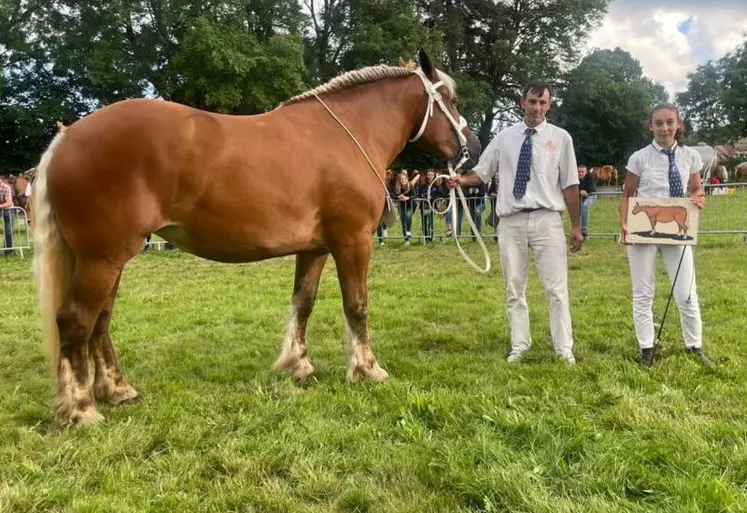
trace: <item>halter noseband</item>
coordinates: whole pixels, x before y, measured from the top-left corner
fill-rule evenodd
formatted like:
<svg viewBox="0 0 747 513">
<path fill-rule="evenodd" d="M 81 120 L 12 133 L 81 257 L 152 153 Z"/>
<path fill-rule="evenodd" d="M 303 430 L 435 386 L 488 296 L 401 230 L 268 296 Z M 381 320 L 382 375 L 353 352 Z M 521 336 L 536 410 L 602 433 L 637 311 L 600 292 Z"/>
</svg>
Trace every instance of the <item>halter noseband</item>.
<svg viewBox="0 0 747 513">
<path fill-rule="evenodd" d="M 428 96 L 428 102 L 425 114 L 419 130 L 408 142 L 416 142 L 423 134 L 429 120 L 432 116 L 434 112 L 434 102 L 437 103 L 442 112 L 450 122 L 459 140 L 460 146 L 461 159 L 453 169 L 458 169 L 471 158 L 467 145 L 467 140 L 461 130 L 468 125 L 464 117 L 460 116 L 458 124 L 445 105 L 442 97 L 438 90 L 439 87 L 443 85 L 443 81 L 432 83 L 426 76 L 421 69 L 417 69 L 413 72 L 417 74 L 423 83 L 426 92 Z"/>
</svg>

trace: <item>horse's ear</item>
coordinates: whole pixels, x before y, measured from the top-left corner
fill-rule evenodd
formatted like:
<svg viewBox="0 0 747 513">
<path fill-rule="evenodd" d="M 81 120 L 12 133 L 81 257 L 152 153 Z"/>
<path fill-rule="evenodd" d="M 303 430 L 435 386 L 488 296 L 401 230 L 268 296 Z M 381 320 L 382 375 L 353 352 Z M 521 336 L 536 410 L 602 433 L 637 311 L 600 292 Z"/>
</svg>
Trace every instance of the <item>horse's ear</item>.
<svg viewBox="0 0 747 513">
<path fill-rule="evenodd" d="M 435 81 L 437 80 L 436 71 L 432 63 L 430 58 L 424 49 L 421 48 L 418 53 L 418 59 L 420 67 L 425 75 L 431 80 Z"/>
</svg>

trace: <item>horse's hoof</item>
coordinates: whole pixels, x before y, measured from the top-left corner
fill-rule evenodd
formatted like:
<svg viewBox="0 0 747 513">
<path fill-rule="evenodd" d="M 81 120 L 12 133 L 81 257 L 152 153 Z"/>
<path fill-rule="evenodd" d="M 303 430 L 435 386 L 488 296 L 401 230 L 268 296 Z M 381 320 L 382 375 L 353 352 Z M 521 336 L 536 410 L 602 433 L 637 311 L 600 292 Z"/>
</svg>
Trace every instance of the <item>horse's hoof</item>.
<svg viewBox="0 0 747 513">
<path fill-rule="evenodd" d="M 352 384 L 357 382 L 362 379 L 378 383 L 385 381 L 388 377 L 388 373 L 375 362 L 369 369 L 363 366 L 351 366 L 348 371 L 347 376 L 347 381 Z"/>
<path fill-rule="evenodd" d="M 314 369 L 309 360 L 308 357 L 298 358 L 293 356 L 291 352 L 282 354 L 273 365 L 273 370 L 279 372 L 287 372 L 296 380 L 303 380 L 313 373 Z"/>
<path fill-rule="evenodd" d="M 128 384 L 124 377 L 120 376 L 116 379 L 107 374 L 106 379 L 98 380 L 93 387 L 94 396 L 97 401 L 105 402 L 111 405 L 116 405 L 126 401 L 134 399 L 138 396 L 138 392 Z"/>
<path fill-rule="evenodd" d="M 101 423 L 104 419 L 103 415 L 100 414 L 93 405 L 92 405 L 84 409 L 80 410 L 67 411 L 67 412 L 58 410 L 56 414 L 56 419 L 59 424 L 64 427 L 82 427 Z"/>
<path fill-rule="evenodd" d="M 374 382 L 383 382 L 389 377 L 388 372 L 381 367 L 377 363 L 369 372 L 366 376 L 367 379 Z"/>
<path fill-rule="evenodd" d="M 304 358 L 297 363 L 292 372 L 292 377 L 296 380 L 301 381 L 305 379 L 313 373 L 314 369 L 307 358 Z"/>
<path fill-rule="evenodd" d="M 138 392 L 134 388 L 129 385 L 119 387 L 105 400 L 111 405 L 117 405 L 122 403 L 128 401 L 132 400 L 138 397 Z"/>
</svg>

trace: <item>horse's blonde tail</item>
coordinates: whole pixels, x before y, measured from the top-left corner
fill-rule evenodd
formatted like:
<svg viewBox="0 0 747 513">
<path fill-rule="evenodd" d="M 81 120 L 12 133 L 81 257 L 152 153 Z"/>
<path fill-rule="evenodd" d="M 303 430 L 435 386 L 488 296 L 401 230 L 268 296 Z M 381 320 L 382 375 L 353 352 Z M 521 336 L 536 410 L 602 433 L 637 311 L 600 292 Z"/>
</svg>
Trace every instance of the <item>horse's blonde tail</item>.
<svg viewBox="0 0 747 513">
<path fill-rule="evenodd" d="M 37 176 L 34 186 L 33 218 L 35 225 L 33 233 L 34 245 L 34 271 L 40 311 L 42 319 L 43 336 L 53 376 L 57 371 L 60 349 L 60 339 L 56 319 L 58 310 L 68 290 L 73 270 L 74 259 L 71 251 L 61 232 L 54 212 L 49 201 L 47 186 L 48 168 L 56 148 L 64 136 L 64 132 L 59 132 L 43 155 L 37 168 Z"/>
</svg>

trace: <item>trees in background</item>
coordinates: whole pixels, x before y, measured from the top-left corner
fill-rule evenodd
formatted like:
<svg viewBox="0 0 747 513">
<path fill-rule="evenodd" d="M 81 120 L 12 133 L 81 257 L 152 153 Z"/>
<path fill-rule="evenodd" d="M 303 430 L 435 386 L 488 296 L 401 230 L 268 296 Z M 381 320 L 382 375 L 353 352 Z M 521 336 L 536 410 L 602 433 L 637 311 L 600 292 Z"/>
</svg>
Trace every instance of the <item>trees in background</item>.
<svg viewBox="0 0 747 513">
<path fill-rule="evenodd" d="M 652 102 L 666 98 L 662 89 L 643 76 L 638 62 L 621 50 L 595 52 L 578 62 L 586 34 L 602 18 L 610 0 L 532 0 L 297 0 L 121 0 L 116 2 L 81 0 L 0 0 L 0 165 L 4 171 L 18 171 L 33 165 L 54 132 L 57 119 L 69 124 L 89 112 L 118 100 L 146 95 L 160 97 L 217 112 L 248 115 L 269 110 L 285 99 L 350 69 L 378 63 L 398 64 L 400 56 L 409 60 L 423 46 L 459 84 L 460 110 L 486 146 L 496 128 L 519 117 L 518 97 L 521 87 L 529 78 L 541 77 L 555 85 L 556 108 L 550 113 L 572 133 L 581 159 L 589 163 L 616 163 L 648 137 L 642 122 Z M 700 134 L 744 134 L 747 121 L 747 42 L 734 53 L 698 69 L 691 78 L 690 89 L 679 98 Z M 406 151 L 400 159 L 404 167 L 439 165 L 437 161 Z"/>
<path fill-rule="evenodd" d="M 533 0 L 331 0 L 123 0 L 115 2 L 80 0 L 0 0 L 0 170 L 19 171 L 33 165 L 54 133 L 57 119 L 68 124 L 99 107 L 125 98 L 155 96 L 213 111 L 235 114 L 252 114 L 270 110 L 284 99 L 351 69 L 378 63 L 398 64 L 400 56 L 408 60 L 423 46 L 458 83 L 461 112 L 486 146 L 496 128 L 520 117 L 518 98 L 521 87 L 529 78 L 543 78 L 555 86 L 556 105 L 550 114 L 573 135 L 580 161 L 622 165 L 627 155 L 649 137 L 644 121 L 652 103 L 667 99 L 663 88 L 643 76 L 639 63 L 621 49 L 594 51 L 578 63 L 585 35 L 603 15 L 610 0 Z M 721 143 L 747 135 L 747 41 L 720 60 L 707 62 L 690 75 L 688 90 L 676 96 L 690 127 L 694 128 L 691 142 Z M 440 162 L 406 150 L 399 160 L 404 167 L 436 166 Z"/>
<path fill-rule="evenodd" d="M 652 105 L 667 100 L 667 94 L 664 88 L 644 76 L 640 64 L 628 53 L 618 48 L 614 50 L 597 50 L 586 56 L 579 64 L 567 74 L 562 88 L 557 94 L 562 100 L 557 110 L 550 112 L 551 117 L 572 134 L 578 161 L 591 166 L 610 164 L 622 169 L 630 154 L 645 144 L 651 137 L 646 121 Z"/>
<path fill-rule="evenodd" d="M 704 141 L 710 144 L 722 144 L 747 136 L 747 39 L 732 52 L 715 61 L 710 61 L 697 67 L 696 71 L 689 75 L 689 83 L 686 91 L 677 95 L 677 101 L 681 106 L 684 114 L 695 129 L 690 139 L 694 142 Z"/>
</svg>

